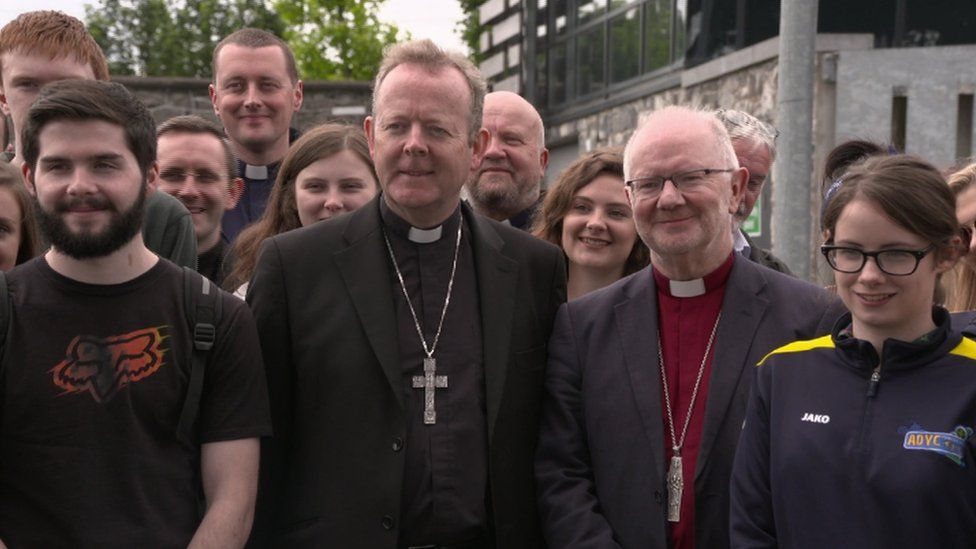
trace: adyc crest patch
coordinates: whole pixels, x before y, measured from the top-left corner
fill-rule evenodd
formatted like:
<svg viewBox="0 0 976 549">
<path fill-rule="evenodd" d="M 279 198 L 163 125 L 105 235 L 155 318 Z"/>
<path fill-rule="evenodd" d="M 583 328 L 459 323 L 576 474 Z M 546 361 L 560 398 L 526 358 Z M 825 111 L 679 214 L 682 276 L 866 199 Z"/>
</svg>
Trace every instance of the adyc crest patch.
<svg viewBox="0 0 976 549">
<path fill-rule="evenodd" d="M 951 432 L 926 431 L 917 425 L 913 425 L 905 431 L 903 446 L 907 450 L 918 450 L 934 452 L 942 455 L 961 467 L 966 467 L 965 452 L 966 441 L 973 436 L 974 431 L 972 428 L 960 425 L 955 427 Z"/>
</svg>

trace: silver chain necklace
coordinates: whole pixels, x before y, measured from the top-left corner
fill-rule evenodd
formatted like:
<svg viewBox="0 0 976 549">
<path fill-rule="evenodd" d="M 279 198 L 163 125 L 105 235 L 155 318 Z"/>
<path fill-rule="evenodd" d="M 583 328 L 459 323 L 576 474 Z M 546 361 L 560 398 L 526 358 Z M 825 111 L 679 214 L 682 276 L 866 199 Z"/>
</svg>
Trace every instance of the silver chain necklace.
<svg viewBox="0 0 976 549">
<path fill-rule="evenodd" d="M 679 440 L 676 435 L 663 356 L 660 334 L 658 331 L 658 355 L 665 402 L 666 415 L 671 436 L 673 453 L 666 476 L 666 481 L 668 497 L 667 521 L 672 522 L 680 522 L 681 501 L 683 492 L 683 482 L 682 459 L 680 455 L 680 451 L 684 443 L 705 367 L 721 316 L 720 311 L 712 328 L 698 372 L 688 409 Z"/>
<path fill-rule="evenodd" d="M 383 231 L 384 240 L 402 291 L 412 317 L 426 357 L 423 361 L 424 367 L 424 375 L 412 377 L 412 388 L 423 388 L 425 404 L 423 416 L 424 424 L 431 425 L 436 424 L 435 389 L 448 387 L 447 375 L 436 375 L 436 360 L 433 356 L 439 340 L 452 292 L 458 261 L 463 224 L 463 220 L 459 220 L 454 257 L 444 305 L 441 312 L 435 336 L 429 347 L 424 336 L 420 322 L 411 301 L 401 272 L 398 266 L 390 241 L 384 228 Z"/>
</svg>

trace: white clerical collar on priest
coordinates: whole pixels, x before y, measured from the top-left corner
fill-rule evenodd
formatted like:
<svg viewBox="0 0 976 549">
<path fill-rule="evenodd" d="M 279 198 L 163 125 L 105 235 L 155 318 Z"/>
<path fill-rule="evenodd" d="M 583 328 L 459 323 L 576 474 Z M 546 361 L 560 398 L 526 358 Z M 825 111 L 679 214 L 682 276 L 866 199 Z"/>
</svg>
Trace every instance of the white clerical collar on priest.
<svg viewBox="0 0 976 549">
<path fill-rule="evenodd" d="M 244 175 L 247 179 L 256 180 L 261 180 L 268 179 L 269 171 L 267 166 L 263 165 L 259 166 L 255 165 L 245 164 Z"/>
<path fill-rule="evenodd" d="M 408 239 L 412 242 L 422 244 L 426 244 L 436 242 L 441 238 L 443 225 L 438 226 L 430 229 L 422 229 L 411 226 L 408 232 Z"/>
<path fill-rule="evenodd" d="M 675 297 L 684 298 L 700 296 L 706 294 L 706 286 L 703 278 L 683 281 L 673 280 L 668 280 L 671 295 Z"/>
</svg>

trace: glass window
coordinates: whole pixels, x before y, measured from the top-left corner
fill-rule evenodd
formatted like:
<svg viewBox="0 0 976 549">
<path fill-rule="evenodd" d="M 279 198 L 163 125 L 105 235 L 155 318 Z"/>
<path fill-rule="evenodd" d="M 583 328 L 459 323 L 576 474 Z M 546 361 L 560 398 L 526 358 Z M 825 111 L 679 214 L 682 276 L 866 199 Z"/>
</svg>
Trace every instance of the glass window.
<svg viewBox="0 0 976 549">
<path fill-rule="evenodd" d="M 684 54 L 686 47 L 686 30 L 688 9 L 687 6 L 687 0 L 678 0 L 675 2 L 674 33 L 672 55 L 671 60 L 676 61 L 684 58 Z"/>
<path fill-rule="evenodd" d="M 482 22 L 486 22 L 504 12 L 505 8 L 504 0 L 488 0 L 479 7 L 479 20 Z"/>
<path fill-rule="evenodd" d="M 557 105 L 563 103 L 567 100 L 567 57 L 566 52 L 567 44 L 563 43 L 549 49 L 550 77 L 549 83 L 550 105 Z"/>
<path fill-rule="evenodd" d="M 610 24 L 610 82 L 615 83 L 624 81 L 637 76 L 639 72 L 640 27 L 639 9 L 635 7 L 611 19 Z"/>
<path fill-rule="evenodd" d="M 555 27 L 554 31 L 556 35 L 561 35 L 566 32 L 567 22 L 567 0 L 552 0 L 552 14 L 554 19 Z"/>
<path fill-rule="evenodd" d="M 644 72 L 650 72 L 667 65 L 670 61 L 671 41 L 671 0 L 649 0 L 644 7 L 645 42 L 644 51 Z"/>
<path fill-rule="evenodd" d="M 578 2 L 577 13 L 577 26 L 580 26 L 590 21 L 594 20 L 600 16 L 605 14 L 607 4 L 607 0 L 581 0 Z"/>
<path fill-rule="evenodd" d="M 535 22 L 536 26 L 536 36 L 539 38 L 545 38 L 548 33 L 548 10 L 544 2 L 540 2 L 537 9 Z"/>
<path fill-rule="evenodd" d="M 610 11 L 612 11 L 623 6 L 634 4 L 638 1 L 636 0 L 610 0 Z"/>
<path fill-rule="evenodd" d="M 599 91 L 605 87 L 604 43 L 605 39 L 605 27 L 602 23 L 588 31 L 579 34 L 577 41 L 577 87 L 578 95 L 582 96 Z"/>
<path fill-rule="evenodd" d="M 541 111 L 547 104 L 548 82 L 547 59 L 546 51 L 539 51 L 536 55 L 536 64 L 535 68 L 536 84 L 536 92 L 535 96 L 537 104 Z"/>
</svg>

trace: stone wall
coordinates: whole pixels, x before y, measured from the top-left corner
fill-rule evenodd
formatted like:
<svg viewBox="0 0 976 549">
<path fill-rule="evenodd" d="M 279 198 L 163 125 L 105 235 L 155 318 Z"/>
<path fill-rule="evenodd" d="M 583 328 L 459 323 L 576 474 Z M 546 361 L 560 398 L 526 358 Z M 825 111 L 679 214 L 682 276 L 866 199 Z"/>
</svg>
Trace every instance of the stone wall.
<svg viewBox="0 0 976 549">
<path fill-rule="evenodd" d="M 669 105 L 682 105 L 712 108 L 722 107 L 743 110 L 767 121 L 774 121 L 776 111 L 775 96 L 777 76 L 777 64 L 774 59 L 713 79 L 686 87 L 682 86 L 651 94 L 636 100 L 553 128 L 554 133 L 566 136 L 574 133 L 578 136 L 581 153 L 601 147 L 624 145 L 643 114 Z"/>
<path fill-rule="evenodd" d="M 146 104 L 158 123 L 176 115 L 195 114 L 203 116 L 216 122 L 208 91 L 209 80 L 197 78 L 157 77 L 115 77 L 114 80 L 126 86 Z M 293 126 L 303 130 L 326 121 L 342 121 L 360 126 L 368 111 L 371 89 L 371 82 L 326 82 L 304 82 L 304 99 L 302 108 L 293 119 Z"/>
</svg>

